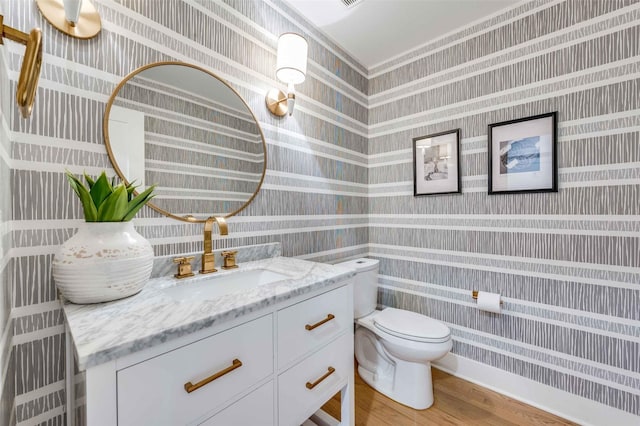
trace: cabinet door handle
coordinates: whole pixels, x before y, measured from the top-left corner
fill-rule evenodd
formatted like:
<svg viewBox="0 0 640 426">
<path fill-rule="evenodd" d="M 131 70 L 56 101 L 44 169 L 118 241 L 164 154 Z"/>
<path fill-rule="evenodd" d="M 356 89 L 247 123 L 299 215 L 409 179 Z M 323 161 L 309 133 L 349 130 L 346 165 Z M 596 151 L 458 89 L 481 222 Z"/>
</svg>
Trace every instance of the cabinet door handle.
<svg viewBox="0 0 640 426">
<path fill-rule="evenodd" d="M 234 359 L 232 362 L 232 365 L 196 383 L 195 385 L 190 382 L 184 383 L 185 392 L 190 393 L 200 388 L 221 377 L 242 366 L 242 362 L 238 359 Z"/>
<path fill-rule="evenodd" d="M 326 318 L 323 320 L 312 325 L 309 324 L 305 325 L 305 329 L 309 331 L 310 331 L 336 318 L 335 317 L 333 314 L 328 314 Z"/>
<path fill-rule="evenodd" d="M 328 368 L 328 372 L 314 382 L 313 383 L 309 382 L 306 383 L 306 388 L 308 389 L 312 389 L 323 381 L 328 377 L 335 372 L 335 368 L 334 368 L 330 366 Z"/>
</svg>

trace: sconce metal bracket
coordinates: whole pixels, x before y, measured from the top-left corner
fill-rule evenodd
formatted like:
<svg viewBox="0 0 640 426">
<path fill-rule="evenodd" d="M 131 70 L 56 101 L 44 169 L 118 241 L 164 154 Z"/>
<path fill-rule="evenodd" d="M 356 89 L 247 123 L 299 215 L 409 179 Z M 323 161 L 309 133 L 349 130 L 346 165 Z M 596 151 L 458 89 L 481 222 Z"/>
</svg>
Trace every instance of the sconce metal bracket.
<svg viewBox="0 0 640 426">
<path fill-rule="evenodd" d="M 279 117 L 282 117 L 286 115 L 288 110 L 287 99 L 287 94 L 281 90 L 273 88 L 267 92 L 265 100 L 268 110 L 273 114 Z"/>
</svg>

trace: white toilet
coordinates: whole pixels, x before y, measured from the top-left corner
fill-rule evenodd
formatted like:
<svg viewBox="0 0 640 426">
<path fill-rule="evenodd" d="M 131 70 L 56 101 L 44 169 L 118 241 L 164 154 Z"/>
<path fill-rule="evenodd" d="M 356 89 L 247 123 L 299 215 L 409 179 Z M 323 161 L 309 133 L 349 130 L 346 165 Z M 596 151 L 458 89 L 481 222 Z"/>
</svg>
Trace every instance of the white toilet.
<svg viewBox="0 0 640 426">
<path fill-rule="evenodd" d="M 379 392 L 400 403 L 416 409 L 425 409 L 433 405 L 433 391 L 431 371 L 431 362 L 444 356 L 450 351 L 452 344 L 449 328 L 439 321 L 414 312 L 392 308 L 376 311 L 377 290 L 378 260 L 362 258 L 338 264 L 357 271 L 354 288 L 354 317 L 356 321 L 355 342 L 355 354 L 359 365 L 358 372 L 362 379 Z"/>
</svg>

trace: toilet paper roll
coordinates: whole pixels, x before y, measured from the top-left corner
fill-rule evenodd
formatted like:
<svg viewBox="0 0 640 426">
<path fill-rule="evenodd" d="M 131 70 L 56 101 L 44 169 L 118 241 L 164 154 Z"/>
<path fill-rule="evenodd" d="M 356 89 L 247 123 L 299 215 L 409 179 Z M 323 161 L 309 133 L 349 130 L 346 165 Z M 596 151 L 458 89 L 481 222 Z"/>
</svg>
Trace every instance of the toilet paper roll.
<svg viewBox="0 0 640 426">
<path fill-rule="evenodd" d="M 500 298 L 500 294 L 479 291 L 478 293 L 477 302 L 478 309 L 490 312 L 497 313 L 501 312 Z"/>
</svg>

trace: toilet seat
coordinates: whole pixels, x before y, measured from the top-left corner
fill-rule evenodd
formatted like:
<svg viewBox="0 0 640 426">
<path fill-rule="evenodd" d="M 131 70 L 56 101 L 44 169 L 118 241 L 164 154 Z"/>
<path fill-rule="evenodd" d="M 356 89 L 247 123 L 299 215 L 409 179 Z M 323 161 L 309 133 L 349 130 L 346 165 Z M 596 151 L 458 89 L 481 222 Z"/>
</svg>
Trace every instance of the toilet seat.
<svg viewBox="0 0 640 426">
<path fill-rule="evenodd" d="M 446 325 L 436 320 L 414 312 L 392 308 L 387 308 L 377 314 L 373 320 L 374 326 L 383 332 L 400 338 L 418 342 L 433 343 L 442 343 L 450 340 L 450 330 Z"/>
</svg>

